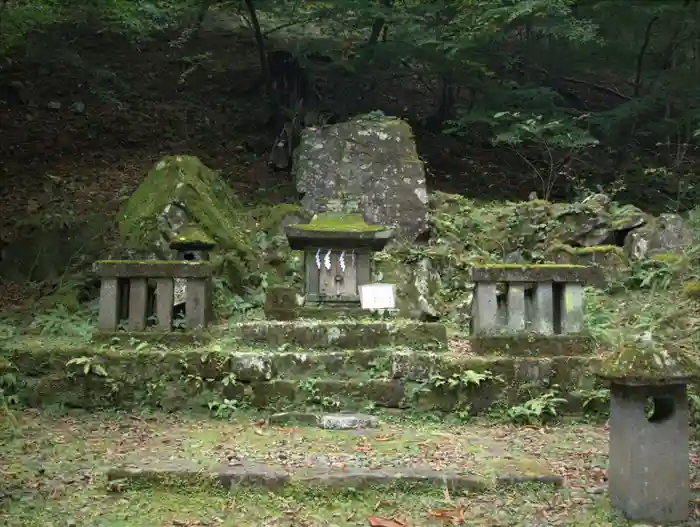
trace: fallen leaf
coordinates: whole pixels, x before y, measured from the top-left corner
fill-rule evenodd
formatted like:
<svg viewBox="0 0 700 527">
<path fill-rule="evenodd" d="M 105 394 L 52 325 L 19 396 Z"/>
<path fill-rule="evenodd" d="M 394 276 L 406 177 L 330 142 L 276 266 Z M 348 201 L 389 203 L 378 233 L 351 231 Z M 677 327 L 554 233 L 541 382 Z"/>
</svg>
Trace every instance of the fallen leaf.
<svg viewBox="0 0 700 527">
<path fill-rule="evenodd" d="M 266 423 L 265 419 L 261 419 L 254 421 L 252 424 L 256 426 L 262 426 Z"/>
<path fill-rule="evenodd" d="M 393 519 L 388 519 L 377 517 L 369 517 L 368 519 L 370 527 L 405 527 L 406 523 Z"/>
</svg>

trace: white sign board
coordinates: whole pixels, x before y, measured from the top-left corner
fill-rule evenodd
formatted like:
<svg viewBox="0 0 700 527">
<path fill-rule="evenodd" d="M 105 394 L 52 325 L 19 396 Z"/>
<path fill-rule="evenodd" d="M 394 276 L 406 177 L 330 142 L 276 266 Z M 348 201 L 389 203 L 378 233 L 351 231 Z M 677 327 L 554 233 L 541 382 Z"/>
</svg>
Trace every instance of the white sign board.
<svg viewBox="0 0 700 527">
<path fill-rule="evenodd" d="M 369 310 L 374 310 L 395 309 L 395 284 L 374 283 L 360 286 L 360 299 L 362 309 Z"/>
</svg>

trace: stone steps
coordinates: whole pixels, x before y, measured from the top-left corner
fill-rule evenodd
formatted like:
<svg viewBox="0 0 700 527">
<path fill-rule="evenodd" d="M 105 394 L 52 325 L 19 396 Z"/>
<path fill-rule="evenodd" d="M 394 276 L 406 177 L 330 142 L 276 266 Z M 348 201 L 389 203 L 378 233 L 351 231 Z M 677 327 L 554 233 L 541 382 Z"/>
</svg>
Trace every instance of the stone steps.
<svg viewBox="0 0 700 527">
<path fill-rule="evenodd" d="M 354 349 L 405 346 L 422 349 L 443 350 L 447 348 L 447 332 L 444 325 L 436 323 L 424 323 L 407 320 L 398 320 L 382 322 L 338 319 L 333 320 L 258 321 L 241 323 L 230 327 L 230 333 L 240 338 L 245 345 L 283 346 L 322 349 L 334 348 L 339 349 Z"/>
<path fill-rule="evenodd" d="M 512 404 L 528 400 L 532 394 L 556 384 L 565 393 L 581 388 L 594 389 L 596 380 L 589 373 L 597 363 L 597 358 L 586 356 L 525 357 L 500 355 L 474 356 L 445 351 L 431 352 L 406 348 L 311 351 L 272 351 L 262 348 L 241 348 L 235 345 L 209 344 L 202 347 L 170 350 L 148 345 L 130 349 L 53 341 L 37 338 L 6 342 L 3 355 L 19 371 L 18 397 L 31 405 L 65 402 L 78 407 L 131 407 L 139 405 L 172 409 L 204 408 L 213 400 L 229 399 L 258 408 L 274 410 L 315 407 L 354 410 L 368 406 L 448 410 L 470 408 L 471 413 L 480 413 L 500 404 Z"/>
</svg>

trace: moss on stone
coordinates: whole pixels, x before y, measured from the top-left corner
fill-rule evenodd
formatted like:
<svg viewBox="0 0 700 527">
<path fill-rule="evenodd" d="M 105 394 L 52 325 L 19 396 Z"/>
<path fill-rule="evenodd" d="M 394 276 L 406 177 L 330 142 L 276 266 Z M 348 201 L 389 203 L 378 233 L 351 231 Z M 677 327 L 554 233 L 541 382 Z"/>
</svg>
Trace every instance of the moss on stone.
<svg viewBox="0 0 700 527">
<path fill-rule="evenodd" d="M 233 251 L 238 254 L 243 265 L 256 260 L 252 252 L 247 230 L 247 217 L 240 202 L 218 174 L 204 165 L 196 156 L 169 156 L 160 160 L 148 174 L 136 191 L 124 205 L 116 217 L 121 242 L 125 247 L 140 250 L 153 250 L 157 248 L 164 250 L 161 230 L 163 218 L 178 203 L 185 204 L 188 225 L 193 224 L 215 242 L 222 252 Z M 241 269 L 239 274 L 245 274 L 245 269 Z M 178 229 L 173 227 L 176 234 Z"/>
<path fill-rule="evenodd" d="M 290 226 L 300 230 L 318 232 L 351 232 L 355 233 L 366 232 L 368 233 L 384 231 L 388 229 L 384 226 L 368 225 L 361 214 L 349 214 L 341 213 L 328 212 L 315 215 L 309 224 L 299 224 Z"/>
<path fill-rule="evenodd" d="M 700 366 L 689 355 L 679 348 L 671 345 L 661 345 L 651 342 L 622 343 L 604 359 L 597 373 L 598 377 L 620 384 L 632 384 L 651 385 L 675 383 L 685 383 L 700 379 Z"/>
<path fill-rule="evenodd" d="M 569 245 L 558 243 L 552 246 L 551 250 L 559 250 L 575 256 L 585 256 L 600 253 L 612 253 L 621 257 L 624 255 L 624 251 L 620 247 L 613 245 L 603 245 L 588 247 L 573 247 Z"/>
<path fill-rule="evenodd" d="M 195 244 L 200 245 L 215 246 L 216 242 L 199 227 L 195 225 L 189 225 L 181 229 L 179 233 L 171 240 L 171 244 Z"/>
<path fill-rule="evenodd" d="M 559 265 L 555 264 L 493 264 L 479 266 L 471 268 L 471 279 L 475 282 L 549 282 L 572 283 L 583 283 L 591 281 L 595 278 L 595 270 L 585 266 L 570 264 Z"/>
<path fill-rule="evenodd" d="M 562 335 L 546 336 L 535 334 L 526 334 L 522 335 L 500 335 L 478 336 L 470 337 L 471 351 L 479 355 L 490 356 L 513 356 L 517 357 L 524 356 L 541 357 L 588 356 L 592 354 L 595 347 L 593 339 L 586 336 L 578 336 Z"/>
<path fill-rule="evenodd" d="M 264 216 L 259 223 L 259 228 L 264 231 L 267 232 L 277 228 L 281 224 L 285 217 L 292 215 L 299 216 L 306 219 L 310 216 L 300 205 L 285 203 L 284 204 L 280 204 L 264 209 Z"/>
</svg>

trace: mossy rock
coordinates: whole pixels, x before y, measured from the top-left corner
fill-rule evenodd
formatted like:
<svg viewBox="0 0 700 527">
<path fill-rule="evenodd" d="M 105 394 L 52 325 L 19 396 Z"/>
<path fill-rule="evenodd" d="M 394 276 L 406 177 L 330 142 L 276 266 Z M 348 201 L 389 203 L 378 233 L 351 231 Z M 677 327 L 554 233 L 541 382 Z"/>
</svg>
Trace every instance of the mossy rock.
<svg viewBox="0 0 700 527">
<path fill-rule="evenodd" d="M 205 166 L 196 156 L 169 156 L 162 159 L 152 168 L 136 191 L 124 205 L 117 216 L 117 224 L 120 237 L 121 248 L 130 249 L 164 258 L 170 255 L 169 244 L 180 237 L 196 232 L 198 237 L 215 242 L 219 253 L 225 257 L 217 261 L 221 270 L 228 275 L 232 286 L 240 283 L 252 264 L 257 260 L 250 236 L 247 213 L 218 173 Z"/>
<path fill-rule="evenodd" d="M 597 373 L 599 377 L 616 384 L 637 385 L 657 385 L 687 383 L 700 379 L 700 365 L 683 350 L 675 346 L 669 345 L 662 345 L 652 342 L 635 342 L 621 344 L 604 359 Z"/>
<path fill-rule="evenodd" d="M 595 285 L 603 285 L 606 279 L 613 279 L 619 277 L 622 271 L 628 267 L 628 260 L 620 247 L 612 245 L 605 245 L 590 247 L 573 247 L 569 245 L 561 244 L 557 243 L 546 252 L 545 257 L 554 261 L 558 264 L 563 264 L 582 265 L 599 269 L 601 273 L 593 275 Z"/>
</svg>

